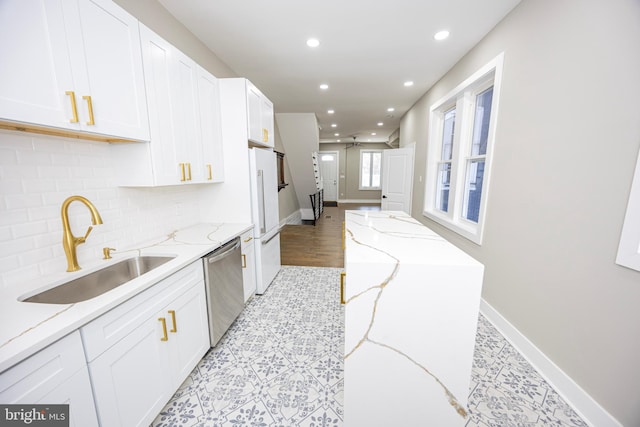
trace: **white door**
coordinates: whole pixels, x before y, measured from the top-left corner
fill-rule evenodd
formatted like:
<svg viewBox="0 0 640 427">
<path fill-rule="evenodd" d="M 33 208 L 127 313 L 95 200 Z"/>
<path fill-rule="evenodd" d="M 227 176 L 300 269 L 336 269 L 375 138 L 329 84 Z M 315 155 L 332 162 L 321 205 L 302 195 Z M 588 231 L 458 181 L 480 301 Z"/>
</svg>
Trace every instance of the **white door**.
<svg viewBox="0 0 640 427">
<path fill-rule="evenodd" d="M 320 162 L 320 171 L 322 179 L 324 192 L 324 201 L 338 201 L 338 151 L 319 152 Z"/>
<path fill-rule="evenodd" d="M 406 147 L 397 149 L 383 150 L 382 179 L 382 194 L 381 209 L 385 210 L 402 211 L 411 214 L 411 201 L 415 144 L 410 145 Z"/>
</svg>

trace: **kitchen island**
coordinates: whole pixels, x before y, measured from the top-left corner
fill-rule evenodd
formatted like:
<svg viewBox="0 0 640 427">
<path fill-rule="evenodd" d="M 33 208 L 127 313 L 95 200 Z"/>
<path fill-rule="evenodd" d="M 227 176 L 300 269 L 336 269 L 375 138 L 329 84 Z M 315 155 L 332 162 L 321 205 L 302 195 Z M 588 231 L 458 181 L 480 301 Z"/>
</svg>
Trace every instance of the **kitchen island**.
<svg viewBox="0 0 640 427">
<path fill-rule="evenodd" d="M 345 216 L 345 279 L 342 283 L 345 303 L 345 426 L 431 425 L 436 426 L 463 426 L 467 420 L 467 405 L 484 266 L 405 213 L 392 211 L 346 211 Z"/>
</svg>

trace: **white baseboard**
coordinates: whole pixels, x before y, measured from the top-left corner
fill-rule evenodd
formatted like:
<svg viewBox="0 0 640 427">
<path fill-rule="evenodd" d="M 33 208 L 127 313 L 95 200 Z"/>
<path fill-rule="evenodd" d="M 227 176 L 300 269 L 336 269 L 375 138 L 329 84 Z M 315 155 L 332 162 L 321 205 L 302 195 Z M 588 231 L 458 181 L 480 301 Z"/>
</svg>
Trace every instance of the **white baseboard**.
<svg viewBox="0 0 640 427">
<path fill-rule="evenodd" d="M 302 208 L 300 209 L 301 219 L 304 220 L 313 220 L 314 218 L 314 214 L 313 209 L 309 208 Z"/>
<path fill-rule="evenodd" d="M 540 374 L 577 413 L 589 425 L 593 427 L 622 427 L 622 424 L 618 421 L 602 407 L 539 349 L 489 304 L 482 298 L 480 309 L 481 312 L 527 360 Z"/>
<path fill-rule="evenodd" d="M 297 225 L 302 224 L 301 213 L 299 210 L 295 211 L 287 217 L 284 221 L 280 221 L 280 225 L 281 227 L 287 224 L 293 225 Z"/>
</svg>

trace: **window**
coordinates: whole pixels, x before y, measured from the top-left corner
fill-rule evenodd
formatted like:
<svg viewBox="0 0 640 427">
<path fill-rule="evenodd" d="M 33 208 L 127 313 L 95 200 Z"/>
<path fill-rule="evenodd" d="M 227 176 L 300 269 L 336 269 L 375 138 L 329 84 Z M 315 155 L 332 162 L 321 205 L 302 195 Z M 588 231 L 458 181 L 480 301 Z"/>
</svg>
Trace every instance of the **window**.
<svg viewBox="0 0 640 427">
<path fill-rule="evenodd" d="M 490 165 L 497 113 L 498 97 L 503 58 L 501 54 L 470 77 L 430 108 L 430 131 L 427 161 L 427 179 L 425 191 L 424 215 L 455 231 L 476 243 L 481 244 L 488 189 Z"/>
<path fill-rule="evenodd" d="M 381 190 L 381 178 L 382 156 L 382 150 L 360 150 L 360 183 L 359 190 Z"/>
</svg>

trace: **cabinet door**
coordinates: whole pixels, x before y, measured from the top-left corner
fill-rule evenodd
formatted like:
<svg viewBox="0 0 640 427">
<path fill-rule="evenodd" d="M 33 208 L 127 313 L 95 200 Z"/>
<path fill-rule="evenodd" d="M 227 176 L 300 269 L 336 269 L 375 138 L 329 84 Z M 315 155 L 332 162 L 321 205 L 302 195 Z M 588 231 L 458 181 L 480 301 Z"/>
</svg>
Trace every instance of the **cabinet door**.
<svg viewBox="0 0 640 427">
<path fill-rule="evenodd" d="M 23 403 L 28 404 L 38 403 L 49 404 L 70 404 L 71 426 L 97 426 L 98 424 L 81 340 L 79 332 L 74 332 L 61 339 L 4 372 L 0 376 L 0 402 L 11 404 Z"/>
<path fill-rule="evenodd" d="M 171 377 L 167 370 L 169 341 L 160 341 L 165 336 L 161 324 L 156 317 L 149 319 L 89 364 L 97 410 L 101 426 L 148 426 L 172 395 L 173 391 Z"/>
<path fill-rule="evenodd" d="M 57 387 L 35 403 L 48 404 L 68 404 L 70 409 L 69 414 L 70 420 L 69 427 L 98 427 L 98 423 L 88 371 L 85 365 L 82 369 L 75 374 L 69 379 Z M 28 404 L 34 402 L 24 402 Z"/>
<path fill-rule="evenodd" d="M 263 142 L 270 147 L 274 147 L 274 115 L 273 104 L 270 100 L 263 96 L 261 100 L 261 120 L 263 136 Z"/>
<path fill-rule="evenodd" d="M 149 140 L 149 130 L 144 83 L 138 21 L 110 0 L 76 0 L 79 8 L 79 19 L 67 21 L 71 62 L 75 80 L 79 114 L 81 124 L 86 131 L 141 140 Z"/>
<path fill-rule="evenodd" d="M 244 299 L 245 303 L 256 293 L 256 268 L 255 264 L 254 241 L 252 235 L 252 231 L 249 231 L 241 236 L 241 246 L 243 262 L 243 283 Z"/>
<path fill-rule="evenodd" d="M 128 146 L 121 146 L 115 147 L 122 161 L 117 163 L 124 165 L 120 173 L 123 183 L 143 183 L 159 185 L 179 184 L 181 178 L 177 157 L 177 149 L 174 143 L 175 126 L 173 113 L 176 107 L 173 103 L 171 90 L 173 75 L 174 47 L 145 26 L 140 25 L 140 30 L 145 78 L 145 83 L 149 104 L 148 108 L 149 116 L 151 141 L 147 150 L 138 149 Z M 132 176 L 127 174 L 137 174 L 145 176 Z M 131 156 L 135 156 L 135 161 L 131 161 Z M 139 167 L 143 164 L 150 167 Z"/>
<path fill-rule="evenodd" d="M 204 167 L 205 176 L 204 177 L 205 182 L 224 182 L 224 167 L 222 141 L 220 100 L 218 79 L 198 65 L 198 100 L 201 131 L 202 155 L 202 159 L 201 163 Z"/>
<path fill-rule="evenodd" d="M 210 346 L 208 330 L 208 319 L 204 286 L 202 281 L 166 306 L 164 310 L 158 313 L 158 317 L 165 318 L 167 324 L 168 334 L 169 363 L 167 372 L 172 378 L 172 388 L 176 390 L 201 359 Z"/>
<path fill-rule="evenodd" d="M 173 111 L 174 127 L 174 142 L 177 152 L 177 158 L 180 168 L 180 180 L 186 182 L 204 182 L 204 165 L 200 164 L 199 158 L 200 132 L 200 125 L 197 104 L 197 72 L 196 63 L 178 50 L 174 50 L 173 74 L 172 97 L 174 107 Z M 184 167 L 184 175 L 181 173 Z"/>
<path fill-rule="evenodd" d="M 0 3 L 0 55 L 7 66 L 3 68 L 0 84 L 0 118 L 73 130 L 79 130 L 131 139 L 148 140 L 149 134 L 138 30 L 138 21 L 110 0 L 77 0 L 73 1 L 51 0 L 11 0 Z"/>
<path fill-rule="evenodd" d="M 0 52 L 2 76 L 0 80 L 0 119 L 40 124 L 62 128 L 79 128 L 79 124 L 72 124 L 71 98 L 64 91 L 74 91 L 70 61 L 67 46 L 67 36 L 65 32 L 63 2 L 65 7 L 71 5 L 61 0 L 5 0 L 0 3 Z"/>
<path fill-rule="evenodd" d="M 261 143 L 263 142 L 263 130 L 261 121 L 262 119 L 261 113 L 262 103 L 262 95 L 251 83 L 247 82 L 247 106 L 248 110 L 247 112 L 248 128 L 249 140 Z"/>
</svg>

